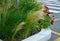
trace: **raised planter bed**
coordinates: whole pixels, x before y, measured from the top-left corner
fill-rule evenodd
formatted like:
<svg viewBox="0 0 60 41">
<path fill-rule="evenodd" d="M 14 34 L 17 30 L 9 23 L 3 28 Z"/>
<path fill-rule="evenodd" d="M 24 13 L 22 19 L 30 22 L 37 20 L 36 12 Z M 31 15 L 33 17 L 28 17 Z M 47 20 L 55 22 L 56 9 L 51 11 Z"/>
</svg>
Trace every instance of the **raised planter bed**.
<svg viewBox="0 0 60 41">
<path fill-rule="evenodd" d="M 43 29 L 38 33 L 27 38 L 21 41 L 48 41 L 51 37 L 51 29 L 49 28 L 47 29 Z"/>
<path fill-rule="evenodd" d="M 45 29 L 43 29 L 38 33 L 27 38 L 21 41 L 48 41 L 51 37 L 51 29 L 49 28 Z M 0 39 L 0 41 L 4 41 L 2 40 Z"/>
<path fill-rule="evenodd" d="M 4 5 L 5 8 L 4 9 L 2 9 L 3 11 L 1 11 L 2 14 L 1 14 L 1 21 L 0 22 L 3 22 L 1 23 L 1 27 L 0 27 L 0 33 L 2 33 L 0 34 L 0 39 L 2 39 L 2 40 L 0 40 L 0 41 L 48 41 L 50 39 L 51 36 L 51 29 L 50 28 L 48 28 L 51 25 L 51 23 L 53 24 L 53 20 L 51 20 L 51 17 L 49 16 L 50 12 L 48 11 L 48 7 L 43 5 L 43 3 L 40 2 L 37 2 L 35 0 L 29 0 L 28 2 L 27 0 L 20 0 L 18 4 L 17 3 L 16 1 L 11 1 L 11 0 L 10 1 L 8 0 L 7 3 Z M 9 3 L 11 1 L 11 4 L 9 5 Z M 5 9 L 7 10 L 5 11 Z M 36 32 L 38 32 L 37 34 Z M 44 29 L 41 29 L 44 28 Z M 4 3 L 6 3 L 4 2 Z M 13 3 L 15 3 L 13 4 Z M 11 5 L 12 4 L 12 6 Z M 16 6 L 16 5 L 18 5 Z M 6 8 L 6 7 L 8 7 Z M 31 35 L 33 35 L 31 36 Z M 7 5 L 7 6 L 6 6 Z M 9 5 L 9 6 L 8 5 Z M 1 7 L 2 8 L 2 7 Z M 52 22 L 51 22 L 52 21 Z M 29 36 L 30 36 L 30 37 Z"/>
</svg>

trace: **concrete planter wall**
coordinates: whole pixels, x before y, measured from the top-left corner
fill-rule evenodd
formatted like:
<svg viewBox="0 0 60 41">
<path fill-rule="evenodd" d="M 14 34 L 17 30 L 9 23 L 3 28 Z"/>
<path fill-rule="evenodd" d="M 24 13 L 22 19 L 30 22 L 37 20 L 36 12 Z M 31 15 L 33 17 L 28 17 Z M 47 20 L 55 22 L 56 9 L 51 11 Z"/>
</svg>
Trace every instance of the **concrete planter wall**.
<svg viewBox="0 0 60 41">
<path fill-rule="evenodd" d="M 51 29 L 49 28 L 45 29 L 43 29 L 38 33 L 27 38 L 21 41 L 48 41 L 51 37 Z M 4 41 L 2 40 L 0 39 L 0 41 Z"/>
<path fill-rule="evenodd" d="M 1 38 L 0 41 L 2 41 Z"/>
<path fill-rule="evenodd" d="M 38 33 L 27 38 L 21 41 L 48 41 L 51 37 L 51 29 L 49 28 L 47 29 L 43 29 Z"/>
</svg>

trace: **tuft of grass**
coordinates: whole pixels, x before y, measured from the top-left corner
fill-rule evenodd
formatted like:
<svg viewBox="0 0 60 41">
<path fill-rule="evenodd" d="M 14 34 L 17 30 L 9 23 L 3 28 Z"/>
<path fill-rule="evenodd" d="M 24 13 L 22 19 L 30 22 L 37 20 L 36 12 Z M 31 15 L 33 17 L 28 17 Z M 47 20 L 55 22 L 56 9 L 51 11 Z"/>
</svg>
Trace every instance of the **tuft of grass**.
<svg viewBox="0 0 60 41">
<path fill-rule="evenodd" d="M 41 28 L 45 28 L 45 29 L 49 27 L 51 25 L 50 20 L 51 20 L 49 16 L 45 15 L 43 16 L 45 17 L 44 20 L 39 20 L 38 22 Z"/>
<path fill-rule="evenodd" d="M 1 7 L 0 12 L 0 24 L 1 22 L 0 27 L 1 25 L 0 30 L 0 35 L 1 39 L 3 39 L 5 41 L 13 41 L 18 38 L 23 38 L 21 39 L 26 38 L 29 36 L 31 35 L 29 34 L 31 34 L 41 29 L 41 28 L 45 28 L 49 26 L 50 26 L 50 18 L 48 16 L 44 16 L 44 14 L 42 10 L 43 8 L 43 4 L 42 3 L 38 3 L 34 0 L 18 0 L 20 1 L 12 0 L 5 0 L 1 1 L 0 1 L 2 8 L 1 6 L 0 9 Z M 4 3 L 2 7 L 2 2 Z"/>
</svg>

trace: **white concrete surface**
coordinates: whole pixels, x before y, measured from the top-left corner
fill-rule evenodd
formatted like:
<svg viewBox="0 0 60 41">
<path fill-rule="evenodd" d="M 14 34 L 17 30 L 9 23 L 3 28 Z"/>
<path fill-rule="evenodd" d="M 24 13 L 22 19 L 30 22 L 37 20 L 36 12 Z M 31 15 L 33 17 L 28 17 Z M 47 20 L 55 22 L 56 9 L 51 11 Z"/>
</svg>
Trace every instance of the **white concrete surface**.
<svg viewBox="0 0 60 41">
<path fill-rule="evenodd" d="M 51 29 L 49 28 L 47 29 L 42 29 L 41 32 L 38 33 L 25 39 L 21 41 L 48 41 L 50 39 L 51 35 Z"/>
<path fill-rule="evenodd" d="M 1 38 L 0 41 L 2 41 Z"/>
</svg>

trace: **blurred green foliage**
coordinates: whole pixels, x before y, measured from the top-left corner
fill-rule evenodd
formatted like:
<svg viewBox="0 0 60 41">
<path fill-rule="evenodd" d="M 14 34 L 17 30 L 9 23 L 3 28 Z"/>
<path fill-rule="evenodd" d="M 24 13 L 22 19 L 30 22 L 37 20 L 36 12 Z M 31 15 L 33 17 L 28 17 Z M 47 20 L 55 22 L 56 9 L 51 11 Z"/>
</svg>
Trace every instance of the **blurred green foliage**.
<svg viewBox="0 0 60 41">
<path fill-rule="evenodd" d="M 35 32 L 41 29 L 41 28 L 47 28 L 48 26 L 50 26 L 50 18 L 48 16 L 45 16 L 45 19 L 44 20 L 41 19 L 41 20 L 38 21 L 34 23 L 31 24 L 31 23 L 29 23 L 28 21 L 26 21 L 27 17 L 30 11 L 31 12 L 31 11 L 38 11 L 38 10 L 42 9 L 42 3 L 38 3 L 33 0 L 19 0 L 19 3 L 16 2 L 15 0 L 12 0 L 12 1 L 10 0 L 12 2 L 12 6 L 9 7 L 8 9 L 5 8 L 5 10 L 2 12 L 2 14 L 0 13 L 0 22 L 1 24 L 0 24 L 0 38 L 3 39 L 4 41 L 14 41 L 14 38 L 17 39 L 17 38 L 26 38 Z M 23 25 L 23 27 L 21 27 L 22 29 L 18 30 L 15 36 L 14 34 L 16 30 L 15 28 L 17 28 L 17 27 L 21 22 L 25 22 L 27 24 Z M 0 6 L 4 0 L 2 1 L 2 0 L 0 1 Z M 14 35 L 13 40 L 11 40 L 13 34 Z M 15 29 L 14 32 L 12 32 L 14 28 Z M 6 1 L 6 0 L 5 0 Z M 7 0 L 8 1 L 8 0 Z M 39 6 L 40 5 L 40 6 Z M 32 14 L 32 13 L 31 13 Z"/>
</svg>

